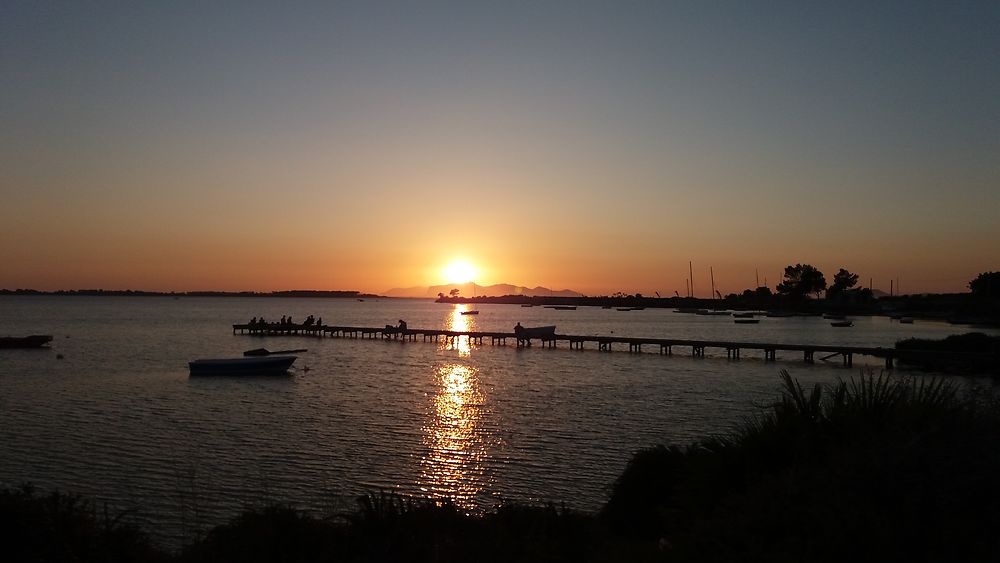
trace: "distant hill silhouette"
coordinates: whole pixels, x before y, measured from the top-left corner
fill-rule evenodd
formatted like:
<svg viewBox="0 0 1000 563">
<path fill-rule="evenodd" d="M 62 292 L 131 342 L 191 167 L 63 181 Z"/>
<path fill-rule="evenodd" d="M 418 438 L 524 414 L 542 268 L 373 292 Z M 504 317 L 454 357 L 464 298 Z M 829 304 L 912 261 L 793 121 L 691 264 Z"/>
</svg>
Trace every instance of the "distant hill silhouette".
<svg viewBox="0 0 1000 563">
<path fill-rule="evenodd" d="M 409 297 L 436 298 L 440 292 L 447 296 L 452 289 L 459 289 L 459 295 L 464 297 L 481 296 L 492 296 L 496 297 L 508 295 L 518 295 L 546 297 L 580 297 L 584 295 L 570 289 L 554 290 L 540 286 L 532 288 L 507 284 L 497 284 L 485 286 L 471 283 L 451 284 L 426 287 L 392 288 L 382 294 L 389 297 Z"/>
</svg>

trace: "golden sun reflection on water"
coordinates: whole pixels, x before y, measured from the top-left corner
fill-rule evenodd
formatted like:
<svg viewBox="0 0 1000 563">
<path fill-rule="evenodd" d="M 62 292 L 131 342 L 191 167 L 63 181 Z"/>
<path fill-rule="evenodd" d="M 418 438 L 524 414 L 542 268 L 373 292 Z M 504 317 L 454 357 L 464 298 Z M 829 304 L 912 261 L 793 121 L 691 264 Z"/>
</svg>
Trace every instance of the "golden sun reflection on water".
<svg viewBox="0 0 1000 563">
<path fill-rule="evenodd" d="M 457 506 L 467 509 L 475 509 L 475 496 L 484 488 L 483 475 L 487 446 L 482 434 L 481 419 L 484 413 L 484 399 L 475 368 L 460 364 L 452 363 L 439 368 L 435 375 L 437 390 L 433 400 L 433 415 L 424 430 L 424 442 L 427 452 L 421 462 L 421 489 L 432 498 L 450 498 Z"/>
<path fill-rule="evenodd" d="M 423 440 L 426 452 L 421 461 L 420 487 L 429 497 L 450 500 L 463 509 L 472 510 L 476 508 L 476 495 L 484 489 L 486 477 L 484 468 L 488 447 L 483 421 L 486 414 L 485 399 L 476 368 L 457 362 L 450 362 L 437 368 L 434 374 L 435 391 L 427 424 L 423 429 Z M 448 331 L 474 331 L 474 319 L 460 312 L 470 309 L 465 305 L 457 305 L 448 320 Z M 458 359 L 469 357 L 473 349 L 467 337 L 461 337 L 442 346 L 443 351 L 458 352 Z"/>
<path fill-rule="evenodd" d="M 475 316 L 471 315 L 462 315 L 464 311 L 472 310 L 471 306 L 467 304 L 457 304 L 447 320 L 447 330 L 458 332 L 467 332 L 476 330 Z M 453 341 L 445 340 L 444 349 L 451 349 L 459 351 L 459 357 L 467 357 L 471 354 L 472 346 L 467 336 L 456 337 Z"/>
</svg>

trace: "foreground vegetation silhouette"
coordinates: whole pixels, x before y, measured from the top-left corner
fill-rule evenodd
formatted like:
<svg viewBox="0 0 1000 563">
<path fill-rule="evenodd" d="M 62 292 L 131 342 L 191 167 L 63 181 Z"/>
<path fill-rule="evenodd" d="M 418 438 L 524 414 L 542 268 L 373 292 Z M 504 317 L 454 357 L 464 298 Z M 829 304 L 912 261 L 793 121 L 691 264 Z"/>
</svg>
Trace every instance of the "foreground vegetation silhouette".
<svg viewBox="0 0 1000 563">
<path fill-rule="evenodd" d="M 43 497 L 30 489 L 0 491 L 0 559 L 7 561 L 316 561 L 864 561 L 987 561 L 1000 554 L 1000 493 L 994 482 L 1000 471 L 1000 409 L 995 399 L 961 393 L 959 387 L 941 380 L 918 380 L 868 373 L 830 386 L 807 389 L 783 371 L 781 397 L 731 433 L 685 446 L 660 446 L 638 452 L 614 485 L 608 502 L 597 516 L 553 507 L 502 506 L 484 515 L 469 515 L 452 505 L 382 493 L 361 496 L 355 512 L 316 519 L 285 505 L 247 511 L 231 522 L 215 528 L 177 554 L 157 549 L 140 529 L 101 513 L 79 498 L 55 493 Z"/>
</svg>

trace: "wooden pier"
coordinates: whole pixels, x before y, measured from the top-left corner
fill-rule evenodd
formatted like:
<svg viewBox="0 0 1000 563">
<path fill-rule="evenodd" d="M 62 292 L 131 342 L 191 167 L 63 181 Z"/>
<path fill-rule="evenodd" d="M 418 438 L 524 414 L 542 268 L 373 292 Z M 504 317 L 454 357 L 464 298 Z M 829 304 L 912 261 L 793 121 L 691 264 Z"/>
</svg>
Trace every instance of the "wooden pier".
<svg viewBox="0 0 1000 563">
<path fill-rule="evenodd" d="M 617 347 L 632 353 L 642 353 L 644 346 L 663 355 L 673 355 L 676 349 L 690 352 L 691 357 L 704 358 L 706 349 L 725 350 L 728 360 L 740 360 L 746 350 L 761 353 L 765 362 L 777 361 L 779 352 L 797 354 L 806 363 L 815 363 L 817 353 L 821 354 L 819 361 L 827 361 L 839 356 L 844 367 L 852 367 L 854 355 L 882 358 L 886 369 L 893 369 L 895 359 L 901 355 L 936 355 L 940 353 L 929 351 L 898 350 L 894 348 L 829 345 L 787 344 L 752 342 L 717 341 L 609 336 L 593 336 L 554 334 L 541 338 L 523 339 L 511 332 L 457 331 L 434 329 L 408 329 L 402 332 L 393 327 L 350 327 L 346 326 L 281 324 L 233 324 L 233 333 L 257 335 L 300 335 L 305 336 L 416 341 L 418 337 L 425 342 L 453 342 L 465 336 L 471 344 L 484 345 L 488 340 L 491 345 L 507 345 L 509 339 L 519 347 L 532 346 L 532 340 L 538 341 L 542 347 L 556 348 L 559 343 L 567 343 L 570 349 L 583 350 L 587 344 L 595 346 L 598 351 L 611 352 Z"/>
</svg>

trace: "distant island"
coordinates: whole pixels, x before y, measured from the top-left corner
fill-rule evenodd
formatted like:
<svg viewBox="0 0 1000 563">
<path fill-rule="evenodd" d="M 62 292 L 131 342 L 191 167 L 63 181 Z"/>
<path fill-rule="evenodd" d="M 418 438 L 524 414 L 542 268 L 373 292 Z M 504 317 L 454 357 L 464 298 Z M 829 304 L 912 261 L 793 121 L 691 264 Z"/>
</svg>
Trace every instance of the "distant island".
<svg viewBox="0 0 1000 563">
<path fill-rule="evenodd" d="M 105 296 L 202 297 L 272 297 L 295 298 L 379 298 L 383 296 L 350 290 L 293 290 L 266 292 L 243 291 L 239 292 L 210 291 L 165 292 L 134 290 L 115 290 L 93 289 L 43 291 L 30 289 L 0 289 L 0 295 L 75 296 Z"/>
<path fill-rule="evenodd" d="M 394 297 L 437 298 L 443 295 L 451 295 L 453 291 L 466 296 L 489 297 L 499 297 L 513 295 L 524 297 L 584 297 L 582 293 L 569 289 L 555 290 L 540 286 L 532 288 L 504 283 L 488 285 L 479 285 L 472 282 L 467 283 L 438 285 L 425 287 L 421 286 L 402 288 L 394 288 L 384 291 L 385 296 Z"/>
</svg>

